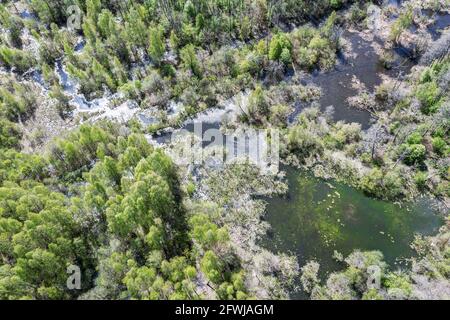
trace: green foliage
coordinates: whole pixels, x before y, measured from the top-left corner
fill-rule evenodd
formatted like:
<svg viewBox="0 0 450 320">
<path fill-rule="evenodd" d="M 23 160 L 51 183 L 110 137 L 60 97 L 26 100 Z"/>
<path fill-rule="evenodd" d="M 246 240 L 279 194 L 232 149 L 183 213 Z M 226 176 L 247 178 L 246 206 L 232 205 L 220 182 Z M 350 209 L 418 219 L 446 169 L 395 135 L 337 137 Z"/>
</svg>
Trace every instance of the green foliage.
<svg viewBox="0 0 450 320">
<path fill-rule="evenodd" d="M 17 122 L 19 119 L 24 120 L 28 117 L 34 112 L 35 104 L 35 96 L 32 92 L 33 88 L 29 85 L 23 85 L 18 83 L 12 82 L 8 82 L 0 88 L 0 116 L 8 119 L 11 121 Z"/>
<path fill-rule="evenodd" d="M 367 165 L 380 165 L 365 173 L 358 185 L 370 195 L 382 198 L 402 197 L 408 182 L 414 181 L 419 189 L 436 188 L 442 194 L 448 193 L 448 166 L 442 165 L 436 176 L 400 165 L 398 169 L 386 170 L 396 156 L 411 166 L 423 164 L 429 150 L 432 167 L 441 166 L 449 152 L 447 130 L 443 125 L 432 134 L 430 149 L 430 136 L 420 129 L 408 137 L 405 144 L 387 149 L 387 155 L 379 161 L 364 148 L 360 126 L 333 122 L 314 108 L 302 114 L 291 127 L 286 125 L 294 101 L 301 95 L 310 103 L 309 92 L 294 93 L 281 84 L 278 93 L 257 84 L 264 76 L 269 86 L 288 69 L 329 69 L 334 65 L 339 45 L 336 13 L 331 13 L 321 28 L 301 27 L 290 33 L 270 33 L 292 23 L 299 25 L 310 17 L 318 18 L 355 1 L 340 0 L 296 1 L 233 0 L 227 1 L 57 1 L 31 0 L 29 6 L 39 19 L 20 19 L 12 10 L 14 4 L 0 5 L 0 22 L 5 33 L 0 40 L 0 64 L 26 84 L 32 68 L 41 71 L 52 101 L 63 119 L 72 115 L 69 100 L 55 74 L 55 62 L 61 63 L 78 82 L 82 93 L 90 100 L 107 92 L 120 92 L 162 115 L 165 124 L 155 124 L 154 129 L 166 124 L 169 101 L 176 101 L 185 106 L 185 112 L 168 120 L 171 125 L 235 95 L 246 88 L 253 88 L 241 119 L 253 126 L 271 125 L 284 128 L 285 155 L 294 156 L 303 164 L 321 161 L 323 165 L 337 154 L 356 157 L 363 153 L 368 158 Z M 222 210 L 196 200 L 194 182 L 181 188 L 176 167 L 161 149 L 155 149 L 140 134 L 131 134 L 127 128 L 107 123 L 84 125 L 51 143 L 42 155 L 20 153 L 22 135 L 19 129 L 33 114 L 39 100 L 33 93 L 37 88 L 14 80 L 1 81 L 0 99 L 0 299 L 72 299 L 76 298 L 123 299 L 193 299 L 214 297 L 224 299 L 248 299 L 247 276 L 230 240 Z M 302 279 L 315 297 L 379 299 L 385 293 L 364 287 L 369 263 L 386 268 L 379 253 L 353 254 L 347 261 L 348 270 L 331 277 L 328 291 L 320 288 L 314 267 Z M 424 71 L 412 94 L 397 105 L 407 108 L 415 96 L 420 101 L 424 115 L 439 114 L 446 101 L 445 63 L 437 63 Z M 405 297 L 411 294 L 410 277 L 403 275 L 387 275 L 383 285 L 390 289 L 399 289 Z M 82 292 L 66 290 L 67 269 L 68 265 L 79 265 L 83 272 Z M 62 28 L 68 21 L 67 6 L 76 4 L 82 9 L 82 29 L 76 32 Z M 412 12 L 408 11 L 400 16 L 392 32 L 395 42 L 412 22 Z M 350 10 L 350 19 L 358 23 L 365 18 L 365 3 L 355 3 Z M 76 39 L 81 35 L 87 41 L 82 51 L 75 51 Z M 20 36 L 25 27 L 34 38 L 24 44 Z M 432 270 L 447 270 L 445 262 L 439 261 Z M 32 53 L 28 46 L 33 40 L 39 44 L 39 49 Z M 379 96 L 387 103 L 390 96 L 380 89 Z M 236 46 L 228 46 L 237 39 L 249 42 Z M 140 132 L 140 127 L 131 125 L 131 132 Z M 186 190 L 191 199 L 183 199 Z M 205 278 L 211 290 L 205 289 Z"/>
<path fill-rule="evenodd" d="M 14 123 L 6 119 L 2 118 L 0 118 L 0 149 L 7 148 L 18 148 L 21 136 L 21 133 L 19 127 Z"/>
<path fill-rule="evenodd" d="M 233 300 L 235 299 L 240 300 L 244 300 L 248 298 L 248 295 L 245 293 L 244 276 L 242 272 L 236 273 L 231 276 L 230 282 L 225 282 L 220 285 L 218 289 L 218 298 L 225 300 Z"/>
<path fill-rule="evenodd" d="M 423 172 L 417 172 L 415 176 L 414 177 L 414 181 L 417 186 L 417 187 L 419 190 L 423 190 L 426 188 L 428 177 L 427 173 Z"/>
<path fill-rule="evenodd" d="M 334 39 L 334 26 L 336 18 L 336 15 L 331 15 L 326 22 L 321 30 L 318 30 L 308 26 L 299 28 L 293 32 L 291 36 L 293 59 L 298 66 L 305 69 L 313 69 L 315 66 L 323 69 L 329 69 L 334 65 L 336 58 L 336 52 L 338 48 L 338 44 Z"/>
<path fill-rule="evenodd" d="M 180 41 L 177 35 L 173 29 L 170 34 L 169 43 L 170 41 L 170 46 L 174 49 L 178 49 L 179 43 Z"/>
<path fill-rule="evenodd" d="M 211 251 L 207 251 L 202 259 L 201 263 L 201 267 L 202 271 L 206 276 L 209 280 L 216 284 L 222 282 L 223 278 L 223 268 L 222 264 L 219 259 L 215 253 Z"/>
<path fill-rule="evenodd" d="M 195 268 L 189 265 L 184 257 L 179 257 L 166 261 L 162 261 L 161 265 L 157 268 L 148 266 L 141 267 L 137 267 L 134 261 L 131 263 L 133 266 L 124 278 L 124 282 L 127 287 L 128 293 L 132 299 L 149 299 L 153 300 L 164 299 L 178 300 L 183 299 L 198 299 L 199 297 L 195 292 L 195 287 L 192 281 L 196 277 L 196 272 Z"/>
<path fill-rule="evenodd" d="M 367 16 L 367 13 L 364 7 L 362 9 L 360 3 L 355 3 L 351 6 L 350 11 L 350 20 L 354 23 L 359 23 L 364 20 Z"/>
<path fill-rule="evenodd" d="M 0 22 L 3 27 L 8 31 L 8 38 L 10 45 L 16 48 L 21 48 L 22 44 L 21 33 L 24 27 L 23 22 L 14 15 L 10 14 L 2 3 L 0 6 Z"/>
<path fill-rule="evenodd" d="M 407 139 L 407 143 L 411 145 L 414 144 L 421 144 L 423 140 L 423 137 L 421 133 L 419 132 L 414 132 L 414 133 L 410 135 Z"/>
<path fill-rule="evenodd" d="M 291 51 L 287 48 L 283 48 L 283 49 L 280 55 L 280 60 L 285 66 L 289 66 L 292 62 L 292 60 Z"/>
<path fill-rule="evenodd" d="M 229 237 L 226 228 L 217 226 L 218 212 L 202 206 L 187 218 L 187 213 L 181 204 L 182 196 L 179 186 L 176 167 L 161 149 L 155 150 L 141 134 L 119 134 L 117 127 L 108 123 L 103 123 L 97 126 L 83 125 L 63 139 L 58 139 L 46 158 L 8 150 L 0 153 L 0 251 L 3 261 L 0 271 L 0 299 L 71 299 L 79 297 L 113 299 L 125 298 L 140 299 L 199 299 L 204 297 L 197 293 L 197 278 L 202 271 L 215 284 L 218 297 L 246 299 L 247 295 L 242 272 L 228 242 Z M 82 291 L 67 289 L 67 266 L 78 265 L 82 272 Z M 52 190 L 56 187 L 44 185 L 53 182 L 64 185 L 72 191 L 65 194 Z M 73 184 L 74 177 L 81 183 Z"/>
<path fill-rule="evenodd" d="M 58 1 L 32 0 L 30 2 L 32 10 L 36 13 L 40 20 L 45 24 L 49 25 L 53 23 L 60 25 L 67 22 L 67 20 L 69 13 L 66 9 L 71 5 L 75 5 L 80 3 L 79 1 L 71 0 L 66 0 L 62 2 Z M 83 5 L 87 2 L 88 8 L 92 8 L 91 3 L 96 3 L 99 8 L 99 1 L 80 1 Z"/>
<path fill-rule="evenodd" d="M 440 95 L 440 90 L 438 86 L 435 82 L 426 82 L 426 83 L 419 85 L 416 92 L 416 95 L 422 106 L 422 112 L 426 114 L 434 113 L 437 109 Z"/>
<path fill-rule="evenodd" d="M 261 86 L 257 86 L 254 91 L 250 95 L 247 110 L 249 111 L 242 116 L 248 117 L 247 121 L 251 123 L 261 123 L 269 115 L 270 109 L 269 103 L 263 88 Z"/>
<path fill-rule="evenodd" d="M 0 222 L 1 254 L 5 263 L 1 268 L 3 272 L 0 272 L 0 295 L 2 299 L 66 299 L 73 296 L 66 285 L 66 267 L 74 264 L 86 267 L 90 264 L 90 258 L 86 251 L 87 247 L 80 229 L 69 209 L 63 195 L 49 190 L 45 186 L 35 183 L 25 189 L 17 185 L 7 184 L 1 188 L 0 197 L 1 208 L 0 213 Z"/>
<path fill-rule="evenodd" d="M 71 133 L 64 139 L 58 139 L 52 147 L 49 160 L 54 169 L 57 176 L 66 178 L 79 176 L 83 171 L 87 171 L 96 159 L 104 157 L 106 155 L 112 155 L 115 147 L 111 144 L 115 141 L 115 127 L 108 124 L 103 128 L 83 125 L 79 129 Z"/>
<path fill-rule="evenodd" d="M 18 149 L 20 146 L 20 141 L 22 137 L 21 131 L 18 125 L 19 122 L 27 120 L 34 113 L 35 107 L 35 101 L 36 97 L 33 93 L 34 88 L 28 84 L 21 84 L 7 77 L 0 82 L 1 86 L 0 91 L 0 149 L 7 148 L 13 148 Z"/>
<path fill-rule="evenodd" d="M 403 145 L 402 148 L 404 159 L 405 164 L 410 165 L 420 164 L 421 163 L 425 160 L 426 156 L 426 148 L 424 145 L 420 144 L 410 144 L 408 145 Z"/>
<path fill-rule="evenodd" d="M 404 182 L 401 175 L 398 171 L 394 170 L 389 171 L 385 172 L 378 168 L 373 168 L 371 171 L 364 175 L 360 183 L 360 188 L 368 194 L 379 198 L 383 198 L 387 199 L 399 197 L 404 193 Z"/>
<path fill-rule="evenodd" d="M 70 100 L 70 99 L 63 91 L 60 85 L 54 85 L 50 93 L 50 97 L 51 97 L 57 101 L 56 108 L 59 114 L 62 118 L 65 118 L 70 115 L 70 114 L 73 109 L 69 104 Z"/>
<path fill-rule="evenodd" d="M 316 136 L 311 133 L 308 129 L 298 126 L 289 131 L 288 140 L 288 146 L 291 151 L 297 155 L 302 159 L 317 155 L 321 155 L 323 153 L 324 149 L 323 141 Z"/>
<path fill-rule="evenodd" d="M 0 156 L 0 185 L 7 181 L 17 183 L 17 184 L 28 180 L 35 181 L 41 181 L 49 176 L 49 174 L 46 160 L 41 156 L 22 153 L 11 149 L 1 149 Z"/>
<path fill-rule="evenodd" d="M 283 53 L 283 51 L 285 56 L 287 55 L 286 54 L 291 52 L 292 48 L 292 44 L 288 38 L 285 34 L 275 34 L 271 40 L 269 47 L 269 59 L 274 60 L 280 60 Z"/>
<path fill-rule="evenodd" d="M 205 214 L 197 214 L 190 219 L 189 223 L 191 226 L 191 233 L 192 239 L 196 241 L 202 248 L 212 248 L 217 245 L 221 243 L 226 243 L 228 240 L 228 231 L 224 228 L 220 228 L 215 224 L 214 224 L 209 216 Z"/>
<path fill-rule="evenodd" d="M 337 9 L 342 5 L 342 1 L 340 0 L 330 0 L 330 4 L 333 9 Z"/>
<path fill-rule="evenodd" d="M 397 42 L 404 31 L 406 29 L 413 23 L 413 19 L 414 15 L 412 8 L 408 8 L 408 10 L 402 12 L 391 28 L 390 32 L 390 36 L 389 36 L 391 41 Z"/>
<path fill-rule="evenodd" d="M 35 61 L 31 55 L 27 51 L 23 51 L 19 49 L 11 48 L 6 46 L 2 45 L 0 47 L 0 63 L 9 68 L 14 68 L 20 73 L 24 73 L 35 65 Z"/>
<path fill-rule="evenodd" d="M 162 30 L 157 27 L 153 27 L 149 30 L 150 34 L 149 38 L 150 42 L 150 45 L 148 50 L 151 58 L 157 65 L 159 65 L 164 55 L 165 49 L 163 34 Z"/>
<path fill-rule="evenodd" d="M 186 70 L 190 70 L 195 76 L 200 77 L 201 77 L 202 73 L 200 69 L 200 65 L 198 59 L 196 55 L 195 48 L 193 45 L 187 45 L 187 46 L 180 50 L 180 57 L 182 61 L 183 65 Z"/>
<path fill-rule="evenodd" d="M 449 147 L 447 143 L 443 138 L 439 137 L 436 137 L 432 139 L 432 144 L 434 152 L 440 156 L 444 156 L 444 157 L 448 155 L 450 150 L 449 151 Z"/>
<path fill-rule="evenodd" d="M 270 123 L 277 126 L 278 127 L 283 127 L 287 126 L 288 118 L 291 113 L 292 109 L 287 106 L 283 104 L 279 104 L 271 107 L 271 112 L 269 120 Z"/>
<path fill-rule="evenodd" d="M 377 252 L 363 252 L 355 251 L 345 259 L 346 265 L 342 271 L 333 273 L 328 277 L 325 284 L 316 283 L 311 293 L 311 299 L 352 299 L 375 300 L 387 299 L 400 300 L 427 299 L 445 299 L 447 293 L 445 287 L 448 280 L 448 245 L 444 242 L 448 237 L 448 226 L 444 226 L 437 236 L 427 237 L 417 236 L 412 246 L 416 250 L 418 255 L 411 262 L 413 267 L 400 271 L 389 271 L 381 253 Z M 425 289 L 433 286 L 433 290 L 423 289 L 425 285 Z M 413 279 L 421 279 L 420 284 Z M 370 286 L 374 279 L 378 282 Z M 310 272 L 307 267 L 304 272 Z"/>
<path fill-rule="evenodd" d="M 358 142 L 361 138 L 361 126 L 355 123 L 349 124 L 345 124 L 339 121 L 334 129 L 330 134 L 328 141 L 332 143 L 335 148 L 342 149 L 352 143 Z"/>
<path fill-rule="evenodd" d="M 391 295 L 393 290 L 398 291 L 394 293 L 398 296 L 400 292 L 403 297 L 409 297 L 411 294 L 413 289 L 412 288 L 411 280 L 406 274 L 398 273 L 389 273 L 384 280 L 384 284 L 388 290 L 391 290 Z"/>
<path fill-rule="evenodd" d="M 344 300 L 361 299 L 379 299 L 381 295 L 376 288 L 372 288 L 368 285 L 370 277 L 374 276 L 373 271 L 375 267 L 379 273 L 379 277 L 382 278 L 386 272 L 386 263 L 384 262 L 382 253 L 376 251 L 366 252 L 355 251 L 345 259 L 346 267 L 343 271 L 332 273 L 328 278 L 324 287 L 316 283 L 314 287 L 311 291 L 311 299 L 318 299 Z"/>
</svg>

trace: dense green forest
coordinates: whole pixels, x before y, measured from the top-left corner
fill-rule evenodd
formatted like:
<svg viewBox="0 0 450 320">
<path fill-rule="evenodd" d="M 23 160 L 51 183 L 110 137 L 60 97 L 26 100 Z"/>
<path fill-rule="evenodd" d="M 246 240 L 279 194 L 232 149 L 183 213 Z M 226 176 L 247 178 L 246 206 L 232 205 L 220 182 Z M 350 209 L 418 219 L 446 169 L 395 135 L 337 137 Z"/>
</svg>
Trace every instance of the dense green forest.
<svg viewBox="0 0 450 320">
<path fill-rule="evenodd" d="M 77 297 L 66 288 L 66 266 L 77 265 L 83 270 L 83 291 L 88 291 L 85 298 L 198 299 L 206 296 L 197 289 L 197 273 L 202 271 L 218 298 L 248 298 L 243 281 L 243 272 L 228 243 L 227 229 L 217 225 L 215 214 L 199 207 L 196 212 L 189 212 L 180 204 L 184 192 L 180 190 L 176 170 L 170 159 L 162 152 L 151 147 L 142 135 L 130 133 L 122 134 L 117 126 L 105 124 L 94 126 L 82 126 L 63 140 L 58 141 L 47 156 L 30 156 L 11 150 L 2 153 L 1 208 L 2 242 L 1 299 L 66 299 Z"/>
<path fill-rule="evenodd" d="M 450 64 L 448 27 L 425 45 L 411 35 L 432 26 L 430 20 L 450 14 L 449 1 L 405 1 L 399 6 L 388 6 L 387 1 L 307 0 L 12 0 L 0 2 L 0 299 L 287 299 L 297 283 L 311 299 L 449 299 L 450 290 L 450 236 L 448 210 L 450 191 Z M 156 144 L 154 137 L 179 128 L 192 119 L 231 100 L 238 108 L 236 119 L 221 123 L 222 129 L 272 128 L 280 131 L 282 163 L 313 172 L 318 177 L 341 181 L 376 199 L 395 202 L 408 201 L 424 195 L 437 200 L 445 223 L 433 236 L 416 235 L 412 245 L 418 254 L 401 270 L 388 265 L 380 251 L 357 251 L 339 257 L 343 270 L 320 276 L 320 261 L 300 261 L 290 254 L 269 252 L 258 243 L 270 228 L 264 220 L 265 202 L 258 197 L 284 193 L 287 188 L 281 173 L 269 177 L 250 164 L 231 164 L 219 169 L 178 165 L 173 157 L 177 144 Z M 343 36 L 348 30 L 366 36 L 374 18 L 381 27 L 379 39 L 372 39 L 379 58 L 377 66 L 389 75 L 407 63 L 415 66 L 379 81 L 373 90 L 359 86 L 348 100 L 349 106 L 372 117 L 369 130 L 356 122 L 335 120 L 332 109 L 320 104 L 325 89 L 307 79 L 336 71 L 343 56 L 357 49 Z M 67 286 L 69 266 L 77 266 L 81 271 L 81 287 L 74 291 Z M 368 285 L 374 265 L 381 270 L 379 287 Z M 399 48 L 408 52 L 408 57 L 397 67 L 395 55 Z M 107 117 L 122 111 L 130 116 Z M 142 113 L 152 121 L 139 121 Z"/>
</svg>

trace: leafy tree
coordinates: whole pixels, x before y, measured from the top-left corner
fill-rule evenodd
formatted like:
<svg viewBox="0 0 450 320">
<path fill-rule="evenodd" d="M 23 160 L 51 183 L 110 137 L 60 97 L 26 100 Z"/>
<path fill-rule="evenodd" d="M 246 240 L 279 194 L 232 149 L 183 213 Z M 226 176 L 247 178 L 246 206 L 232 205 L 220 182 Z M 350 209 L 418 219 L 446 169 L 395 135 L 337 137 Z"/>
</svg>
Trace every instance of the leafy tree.
<svg viewBox="0 0 450 320">
<path fill-rule="evenodd" d="M 222 275 L 223 269 L 223 268 L 218 258 L 215 253 L 211 251 L 207 251 L 202 259 L 201 264 L 201 268 L 209 280 L 216 284 L 220 283 L 223 279 Z"/>
<path fill-rule="evenodd" d="M 404 162 L 409 165 L 413 165 L 422 163 L 425 160 L 426 156 L 426 149 L 424 145 L 420 144 L 413 144 L 409 145 L 403 145 L 403 151 L 405 155 L 404 158 Z"/>
<path fill-rule="evenodd" d="M 422 105 L 422 110 L 425 114 L 429 114 L 434 112 L 438 109 L 436 107 L 440 93 L 440 89 L 435 82 L 426 82 L 428 83 L 421 84 L 418 88 L 416 94 L 417 98 L 418 98 Z"/>
<path fill-rule="evenodd" d="M 291 53 L 290 52 L 292 49 L 292 45 L 290 41 L 285 34 L 276 34 L 272 39 L 270 43 L 269 50 L 269 59 L 274 60 L 279 60 L 283 52 L 284 51 Z"/>
<path fill-rule="evenodd" d="M 35 65 L 35 61 L 31 55 L 27 51 L 23 51 L 18 49 L 8 47 L 1 44 L 0 49 L 0 62 L 4 65 L 9 68 L 14 68 L 20 73 L 24 73 Z"/>
<path fill-rule="evenodd" d="M 195 48 L 192 44 L 184 47 L 180 52 L 180 57 L 183 63 L 183 65 L 186 70 L 190 70 L 195 76 L 200 77 L 202 75 L 199 62 L 195 52 Z"/>
<path fill-rule="evenodd" d="M 149 37 L 150 41 L 150 45 L 148 50 L 150 56 L 154 62 L 158 65 L 160 65 L 160 64 L 165 52 L 165 47 L 164 42 L 163 33 L 161 29 L 157 27 L 151 27 L 149 31 L 150 35 Z"/>
<path fill-rule="evenodd" d="M 449 149 L 448 145 L 444 139 L 440 137 L 436 137 L 432 139 L 432 143 L 434 152 L 441 156 L 445 156 L 449 153 Z"/>
<path fill-rule="evenodd" d="M 15 148 L 19 147 L 20 137 L 21 139 L 21 133 L 19 127 L 14 123 L 6 119 L 2 118 L 0 118 L 0 149 L 7 148 Z"/>
</svg>

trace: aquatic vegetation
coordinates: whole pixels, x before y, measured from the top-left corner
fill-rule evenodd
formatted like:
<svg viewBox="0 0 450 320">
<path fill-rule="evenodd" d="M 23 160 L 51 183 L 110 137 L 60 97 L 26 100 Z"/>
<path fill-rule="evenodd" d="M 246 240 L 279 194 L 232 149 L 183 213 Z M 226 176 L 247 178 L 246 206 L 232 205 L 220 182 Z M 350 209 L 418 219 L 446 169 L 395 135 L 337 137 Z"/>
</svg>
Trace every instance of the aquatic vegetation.
<svg viewBox="0 0 450 320">
<path fill-rule="evenodd" d="M 15 0 L 0 3 L 0 299 L 285 299 L 293 296 L 300 281 L 313 298 L 378 299 L 440 297 L 447 292 L 446 228 L 436 238 L 439 246 L 433 249 L 427 237 L 415 239 L 418 255 L 411 271 L 390 272 L 391 261 L 415 254 L 408 249 L 414 233 L 436 232 L 440 221 L 427 206 L 405 206 L 401 201 L 432 194 L 444 210 L 449 198 L 449 82 L 448 35 L 445 31 L 447 6 L 411 0 L 395 7 L 378 1 L 320 0 L 141 1 Z M 191 134 L 169 141 L 172 132 L 190 132 L 200 120 L 225 133 L 269 128 L 280 133 L 282 161 L 310 171 L 285 179 L 285 172 L 265 172 L 241 158 L 224 165 L 216 165 L 223 148 L 206 149 L 207 162 L 180 164 L 174 160 Z M 280 251 L 264 242 L 284 226 L 290 249 Z M 373 264 L 383 271 L 381 289 L 365 287 Z M 67 270 L 79 270 L 80 279 L 77 290 L 70 289 Z M 419 55 L 426 49 L 419 63 L 402 57 Z M 323 269 L 334 272 L 324 284 Z M 191 153 L 202 152 L 200 144 L 191 147 Z M 309 174 L 329 180 L 319 180 Z"/>
<path fill-rule="evenodd" d="M 393 299 L 397 300 L 408 299 L 428 299 L 433 300 L 446 299 L 450 291 L 448 283 L 448 269 L 443 266 L 448 263 L 448 255 L 446 258 L 446 247 L 445 243 L 448 239 L 448 226 L 445 226 L 437 236 L 428 238 L 418 237 L 415 241 L 415 247 L 421 255 L 412 261 L 413 267 L 408 271 L 391 271 L 386 265 L 380 252 L 354 252 L 345 259 L 346 266 L 343 271 L 331 274 L 323 285 L 317 278 L 319 267 L 316 261 L 312 261 L 302 268 L 302 280 L 303 285 L 311 295 L 313 299 L 359 299 L 372 300 Z M 432 243 L 438 244 L 431 250 Z M 434 270 L 431 274 L 425 270 Z"/>
</svg>

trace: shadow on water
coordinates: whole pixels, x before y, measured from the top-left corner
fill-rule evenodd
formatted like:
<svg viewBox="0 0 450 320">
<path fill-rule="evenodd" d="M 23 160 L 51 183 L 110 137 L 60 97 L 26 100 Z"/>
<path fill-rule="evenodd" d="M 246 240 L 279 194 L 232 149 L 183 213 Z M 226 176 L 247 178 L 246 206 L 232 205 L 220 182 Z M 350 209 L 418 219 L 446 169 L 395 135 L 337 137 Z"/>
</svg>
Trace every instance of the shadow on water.
<svg viewBox="0 0 450 320">
<path fill-rule="evenodd" d="M 182 124 L 179 129 L 167 131 L 160 132 L 153 135 L 153 139 L 160 144 L 167 144 L 171 142 L 172 137 L 179 133 L 181 129 L 191 133 L 199 133 L 195 131 L 195 125 L 201 125 L 201 136 L 202 138 L 207 130 L 213 129 L 220 130 L 221 124 L 221 120 L 217 119 L 213 117 L 209 120 L 207 116 L 215 113 L 222 115 L 222 109 L 213 109 L 206 112 L 202 113 L 193 119 L 191 119 Z"/>
<path fill-rule="evenodd" d="M 33 13 L 27 10 L 23 10 L 25 11 L 20 12 L 20 16 L 22 19 L 31 20 L 36 20 L 38 19 L 36 15 Z"/>
<path fill-rule="evenodd" d="M 380 71 L 378 56 L 370 44 L 355 33 L 345 32 L 344 37 L 350 41 L 356 57 L 348 57 L 343 53 L 339 51 L 338 58 L 338 63 L 333 71 L 321 73 L 317 72 L 312 76 L 311 81 L 322 88 L 322 96 L 319 102 L 324 110 L 327 106 L 334 106 L 336 121 L 344 120 L 348 122 L 357 122 L 361 124 L 364 130 L 370 126 L 370 113 L 364 110 L 360 110 L 349 106 L 347 99 L 359 93 L 352 85 L 352 81 L 356 76 L 369 90 L 373 90 L 375 86 L 381 83 L 381 79 L 378 74 Z"/>
<path fill-rule="evenodd" d="M 86 42 L 87 41 L 84 40 L 80 41 L 75 45 L 74 50 L 76 52 L 81 52 L 84 48 L 86 46 Z"/>
<path fill-rule="evenodd" d="M 335 250 L 346 256 L 356 249 L 367 250 L 380 250 L 385 256 L 385 260 L 392 268 L 399 267 L 408 263 L 405 259 L 415 255 L 410 245 L 416 233 L 427 235 L 434 234 L 443 223 L 443 219 L 432 209 L 431 200 L 424 198 L 419 200 L 415 203 L 407 203 L 399 205 L 367 197 L 361 192 L 343 184 L 332 181 L 328 182 L 314 177 L 306 172 L 289 167 L 285 167 L 290 190 L 286 197 L 263 199 L 268 202 L 266 219 L 272 227 L 270 234 L 262 241 L 262 245 L 273 252 L 286 253 L 294 253 L 297 257 L 301 267 L 308 261 L 314 259 L 320 263 L 322 279 L 327 274 L 341 269 L 343 265 L 332 258 Z M 292 292 L 292 298 L 301 299 L 306 297 L 302 291 Z"/>
<path fill-rule="evenodd" d="M 442 12 L 436 14 L 431 11 L 427 10 L 424 10 L 423 13 L 428 16 L 434 20 L 434 23 L 430 24 L 427 29 L 428 29 L 428 31 L 431 35 L 433 40 L 436 40 L 440 38 L 442 34 L 442 31 L 450 27 L 450 14 L 447 12 L 444 13 Z"/>
<path fill-rule="evenodd" d="M 342 52 L 338 53 L 337 64 L 333 71 L 325 72 L 316 72 L 306 80 L 321 87 L 323 94 L 319 102 L 323 110 L 329 106 L 334 106 L 335 110 L 335 121 L 343 120 L 347 122 L 355 122 L 360 123 L 363 129 L 368 129 L 371 124 L 371 116 L 368 111 L 355 108 L 350 106 L 347 99 L 358 94 L 358 90 L 351 85 L 355 78 L 360 81 L 369 92 L 373 92 L 376 86 L 382 83 L 381 74 L 384 73 L 395 77 L 402 72 L 406 72 L 414 65 L 410 62 L 404 63 L 407 59 L 399 55 L 396 56 L 397 63 L 392 70 L 386 70 L 381 66 L 379 57 L 372 45 L 372 43 L 365 40 L 356 33 L 346 31 L 343 35 L 345 39 L 351 43 L 353 55 L 349 56 Z"/>
<path fill-rule="evenodd" d="M 397 8 L 400 7 L 403 1 L 401 0 L 388 0 L 386 1 L 388 5 L 393 6 Z"/>
<path fill-rule="evenodd" d="M 358 94 L 358 90 L 352 87 L 352 82 L 355 78 L 362 82 L 369 92 L 373 92 L 376 86 L 382 83 L 381 74 L 386 74 L 395 77 L 408 73 L 415 63 L 408 58 L 408 55 L 404 54 L 400 51 L 395 56 L 395 60 L 393 68 L 388 70 L 382 67 L 379 61 L 379 57 L 375 51 L 371 42 L 365 40 L 356 33 L 346 31 L 343 36 L 350 42 L 353 49 L 352 52 L 355 56 L 348 56 L 340 50 L 337 55 L 337 64 L 333 70 L 328 72 L 321 72 L 317 71 L 301 79 L 302 85 L 313 84 L 322 87 L 322 96 L 319 102 L 323 110 L 332 105 L 335 109 L 334 117 L 336 121 L 343 120 L 347 122 L 359 122 L 364 130 L 369 128 L 371 124 L 371 116 L 368 111 L 355 108 L 350 106 L 347 99 Z M 180 127 L 190 132 L 193 132 L 193 122 L 204 122 L 204 127 L 203 133 L 210 128 L 216 129 L 220 128 L 221 117 L 224 113 L 222 109 L 212 109 L 201 114 L 194 119 L 186 122 Z M 295 105 L 295 111 L 288 117 L 288 122 L 292 123 L 303 109 L 310 105 L 299 101 Z M 171 136 L 171 132 L 163 132 L 153 138 L 159 143 L 166 143 L 170 141 Z M 285 76 L 288 81 L 293 76 L 292 71 Z M 378 44 L 384 45 L 377 40 Z"/>
</svg>

